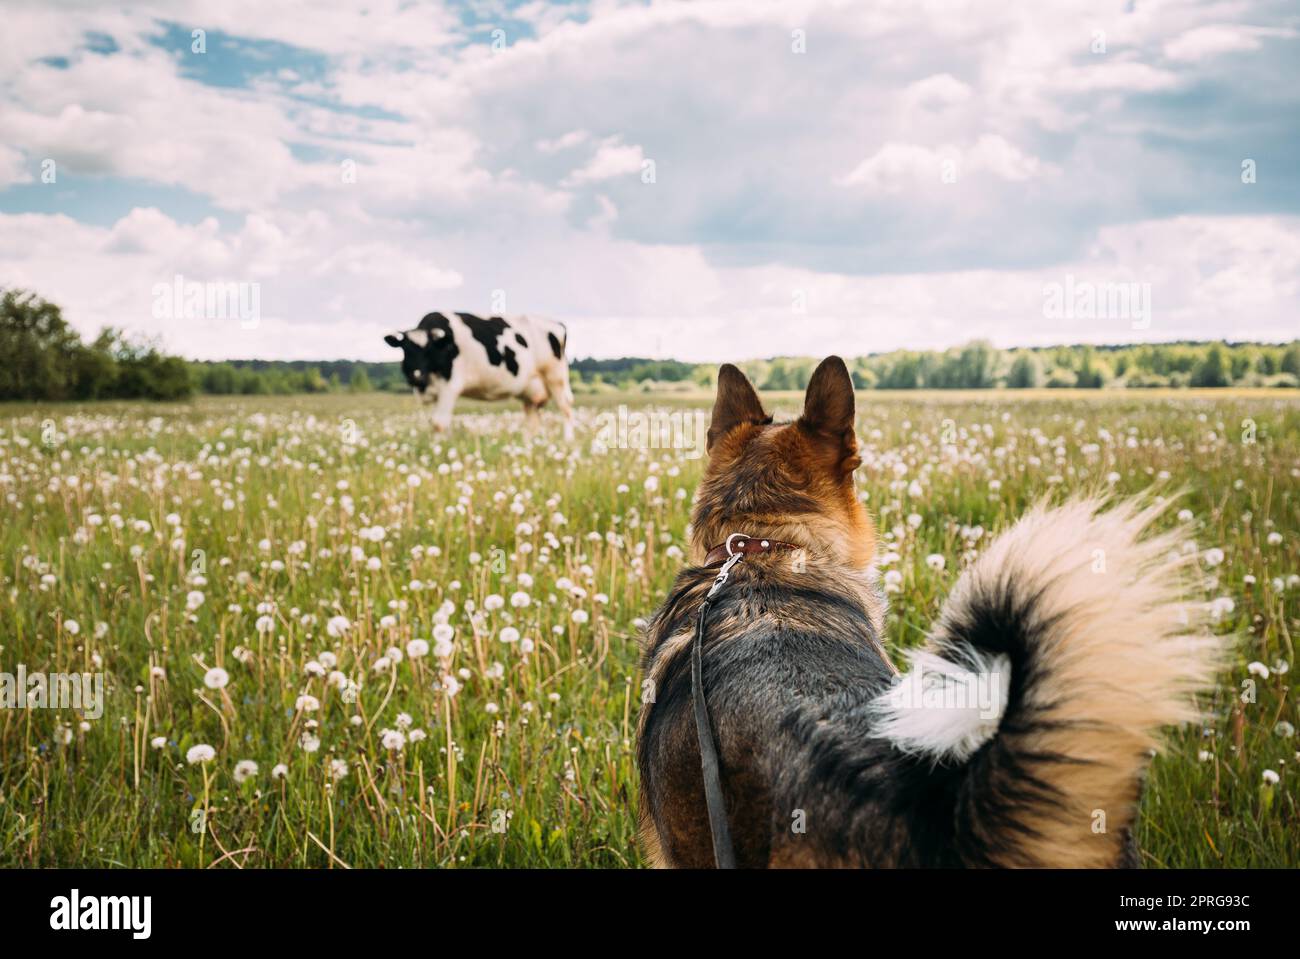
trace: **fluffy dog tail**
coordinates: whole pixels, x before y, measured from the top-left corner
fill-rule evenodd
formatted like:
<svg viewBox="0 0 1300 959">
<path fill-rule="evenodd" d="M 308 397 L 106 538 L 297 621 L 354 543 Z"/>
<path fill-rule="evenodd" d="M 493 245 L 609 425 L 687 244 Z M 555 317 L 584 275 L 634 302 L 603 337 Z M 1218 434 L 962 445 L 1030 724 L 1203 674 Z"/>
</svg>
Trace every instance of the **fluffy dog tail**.
<svg viewBox="0 0 1300 959">
<path fill-rule="evenodd" d="M 1090 498 L 1052 509 L 1039 506 L 997 540 L 958 581 L 925 648 L 910 654 L 910 672 L 876 703 L 880 732 L 925 779 L 947 780 L 958 859 L 969 864 L 1016 866 L 1111 866 L 1123 863 L 1144 773 L 1163 727 L 1196 719 L 1193 694 L 1212 685 L 1225 645 L 1199 630 L 1204 604 L 1181 602 L 1182 574 L 1196 559 L 1178 534 L 1150 535 L 1149 527 L 1163 507 L 1130 502 L 1102 511 L 1102 501 Z"/>
</svg>

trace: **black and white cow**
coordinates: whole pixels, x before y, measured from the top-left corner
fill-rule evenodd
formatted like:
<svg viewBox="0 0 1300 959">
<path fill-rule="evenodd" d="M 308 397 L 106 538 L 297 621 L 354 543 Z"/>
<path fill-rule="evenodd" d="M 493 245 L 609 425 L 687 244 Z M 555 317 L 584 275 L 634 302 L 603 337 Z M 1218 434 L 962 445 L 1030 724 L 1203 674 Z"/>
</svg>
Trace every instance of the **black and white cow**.
<svg viewBox="0 0 1300 959">
<path fill-rule="evenodd" d="M 568 332 L 560 322 L 520 316 L 507 320 L 497 316 L 483 318 L 470 313 L 432 312 L 424 316 L 416 328 L 386 335 L 387 344 L 403 350 L 402 369 L 417 398 L 431 402 L 434 428 L 440 432 L 449 429 L 455 400 L 460 396 L 486 400 L 521 398 L 532 430 L 536 428 L 542 406 L 552 397 L 565 418 L 565 438 L 572 438 L 573 402 L 565 353 Z"/>
</svg>

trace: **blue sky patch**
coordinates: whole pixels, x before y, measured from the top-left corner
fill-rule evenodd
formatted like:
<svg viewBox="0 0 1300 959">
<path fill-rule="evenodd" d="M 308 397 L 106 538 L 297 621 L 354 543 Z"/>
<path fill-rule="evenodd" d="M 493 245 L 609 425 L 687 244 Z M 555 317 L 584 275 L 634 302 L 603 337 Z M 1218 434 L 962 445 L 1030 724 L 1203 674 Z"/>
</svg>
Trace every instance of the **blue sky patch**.
<svg viewBox="0 0 1300 959">
<path fill-rule="evenodd" d="M 216 30 L 206 30 L 205 38 L 206 52 L 195 53 L 193 31 L 201 26 L 190 27 L 175 23 L 165 23 L 161 34 L 150 39 L 154 45 L 170 52 L 176 57 L 181 75 L 207 85 L 226 88 L 249 88 L 255 80 L 265 77 L 273 77 L 290 82 L 325 82 L 330 66 L 330 58 L 321 53 L 271 40 L 238 37 Z"/>
<path fill-rule="evenodd" d="M 85 34 L 85 48 L 94 53 L 104 55 L 110 55 L 116 53 L 120 49 L 116 41 L 110 34 L 92 31 Z"/>
<path fill-rule="evenodd" d="M 208 199 L 184 187 L 167 185 L 134 178 L 78 176 L 60 172 L 55 184 L 36 182 L 16 185 L 0 192 L 0 211 L 9 214 L 27 213 L 62 214 L 91 225 L 110 227 L 136 208 L 156 207 L 178 222 L 195 225 L 208 217 L 215 217 L 224 229 L 238 228 L 244 218 L 215 207 Z"/>
</svg>

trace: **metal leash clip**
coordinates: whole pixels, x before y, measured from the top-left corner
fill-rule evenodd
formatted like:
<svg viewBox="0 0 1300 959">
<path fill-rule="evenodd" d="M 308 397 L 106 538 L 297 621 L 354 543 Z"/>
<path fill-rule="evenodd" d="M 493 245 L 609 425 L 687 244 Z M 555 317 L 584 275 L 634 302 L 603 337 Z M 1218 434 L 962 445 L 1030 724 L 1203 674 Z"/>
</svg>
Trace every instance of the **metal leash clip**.
<svg viewBox="0 0 1300 959">
<path fill-rule="evenodd" d="M 743 558 L 743 554 L 732 549 L 732 541 L 736 538 L 747 538 L 745 534 L 733 533 L 728 536 L 725 543 L 728 554 L 728 558 L 723 565 L 705 599 L 712 599 L 720 590 L 723 585 L 728 581 L 731 568 Z"/>
<path fill-rule="evenodd" d="M 733 553 L 721 568 L 705 599 L 712 599 L 719 591 L 723 585 L 727 582 L 731 568 L 743 558 L 743 554 L 737 553 Z"/>
</svg>

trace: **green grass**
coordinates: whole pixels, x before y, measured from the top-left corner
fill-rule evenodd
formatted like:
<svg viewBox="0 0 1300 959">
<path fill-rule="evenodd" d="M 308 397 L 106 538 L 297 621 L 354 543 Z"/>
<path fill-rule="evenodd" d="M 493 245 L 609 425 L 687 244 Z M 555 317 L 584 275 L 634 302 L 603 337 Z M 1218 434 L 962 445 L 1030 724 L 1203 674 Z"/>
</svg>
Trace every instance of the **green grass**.
<svg viewBox="0 0 1300 959">
<path fill-rule="evenodd" d="M 194 404 L 0 408 L 0 557 L 0 671 L 103 671 L 110 689 L 103 717 L 85 721 L 69 710 L 0 709 L 0 866 L 641 866 L 635 830 L 636 623 L 656 607 L 677 568 L 700 461 L 673 450 L 590 450 L 594 415 L 618 402 L 707 407 L 707 396 L 598 397 L 582 401 L 579 442 L 563 445 L 552 418 L 546 437 L 529 444 L 517 412 L 468 405 L 450 439 L 435 440 L 407 397 L 372 395 L 197 400 Z M 1151 770 L 1139 839 L 1149 866 L 1300 866 L 1297 759 L 1295 671 L 1272 669 L 1279 660 L 1294 666 L 1300 575 L 1300 399 L 1286 393 L 1060 394 L 1006 394 L 863 394 L 859 401 L 860 485 L 901 578 L 888 623 L 892 650 L 920 642 L 964 563 L 1041 496 L 1110 487 L 1121 492 L 1186 488 L 1182 502 L 1199 546 L 1224 550 L 1222 565 L 1202 564 L 1204 597 L 1233 600 L 1216 628 L 1241 639 L 1202 727 L 1176 733 Z M 443 602 L 452 601 L 453 651 L 374 668 L 387 649 L 429 639 Z M 359 688 L 349 693 L 306 671 L 326 653 Z M 381 736 L 402 714 L 412 721 L 402 750 L 386 749 Z M 214 747 L 213 761 L 189 765 L 185 753 L 197 743 Z M 233 773 L 238 761 L 255 760 L 259 771 L 240 784 Z M 210 667 L 229 672 L 224 690 L 204 686 Z M 1242 681 L 1255 678 L 1255 702 L 1241 703 Z M 778 412 L 794 413 L 798 397 L 778 395 Z M 351 625 L 332 637 L 326 623 L 338 615 Z M 500 640 L 510 626 L 535 647 Z M 303 693 L 320 701 L 315 712 L 296 708 Z M 1268 678 L 1249 676 L 1252 661 L 1270 666 Z M 940 573 L 925 564 L 933 552 L 948 560 Z M 304 731 L 320 740 L 315 753 L 301 748 Z M 453 697 L 442 688 L 446 673 L 461 686 Z M 532 601 L 518 609 L 508 599 L 522 590 Z M 504 608 L 485 610 L 490 594 L 505 598 Z M 556 584 L 564 577 L 586 593 L 578 596 Z M 378 543 L 360 531 L 383 526 Z"/>
</svg>

